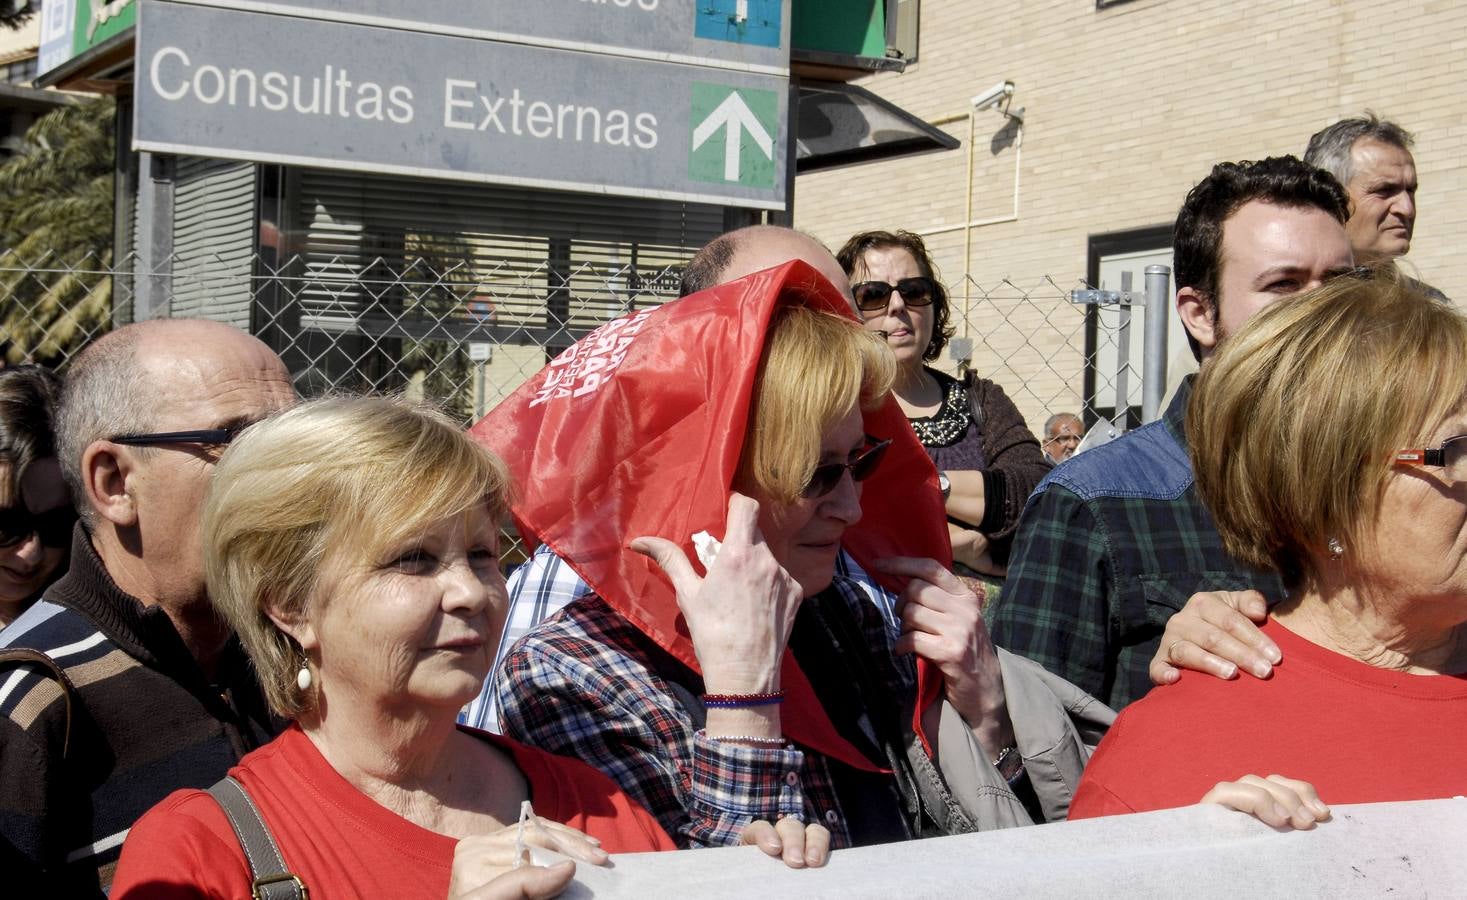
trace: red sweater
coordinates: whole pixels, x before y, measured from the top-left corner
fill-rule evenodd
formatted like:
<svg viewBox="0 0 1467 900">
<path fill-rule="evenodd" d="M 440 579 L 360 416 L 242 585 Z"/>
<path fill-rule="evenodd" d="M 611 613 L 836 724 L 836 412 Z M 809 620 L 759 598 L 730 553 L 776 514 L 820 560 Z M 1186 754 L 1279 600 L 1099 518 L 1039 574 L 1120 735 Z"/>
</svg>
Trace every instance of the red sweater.
<svg viewBox="0 0 1467 900">
<path fill-rule="evenodd" d="M 271 743 L 248 755 L 229 773 L 239 780 L 259 807 L 291 870 L 301 877 L 314 897 L 442 898 L 447 895 L 456 840 L 411 823 L 362 794 L 337 773 L 298 727 L 292 727 Z M 180 790 L 170 795 L 138 821 L 127 838 L 110 893 L 114 900 L 165 898 L 234 898 L 250 896 L 248 869 L 242 849 L 219 805 L 203 790 Z M 476 730 L 472 732 L 510 755 L 527 780 L 536 815 L 570 825 L 600 839 L 607 852 L 619 853 L 675 849 L 675 845 L 653 818 L 604 776 L 579 761 L 557 756 Z"/>
<path fill-rule="evenodd" d="M 1268 681 L 1244 677 L 1231 682 L 1188 671 L 1176 685 L 1155 689 L 1122 712 L 1089 763 L 1069 811 L 1072 819 L 1186 806 L 1196 803 L 1217 783 L 1250 774 L 1276 774 L 1311 782 L 1326 803 L 1339 804 L 1444 798 L 1467 793 L 1467 677 L 1411 675 L 1370 666 L 1307 641 L 1270 619 L 1263 629 L 1281 648 L 1284 658 Z"/>
</svg>

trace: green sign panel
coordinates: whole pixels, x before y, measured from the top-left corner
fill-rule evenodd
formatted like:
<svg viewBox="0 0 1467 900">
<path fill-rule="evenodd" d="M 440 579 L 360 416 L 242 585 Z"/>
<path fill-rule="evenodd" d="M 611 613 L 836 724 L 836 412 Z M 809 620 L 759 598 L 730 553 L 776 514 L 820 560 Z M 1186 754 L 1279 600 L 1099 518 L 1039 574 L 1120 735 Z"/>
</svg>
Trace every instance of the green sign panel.
<svg viewBox="0 0 1467 900">
<path fill-rule="evenodd" d="M 38 70 L 43 73 L 59 66 L 116 35 L 121 34 L 135 25 L 137 16 L 137 3 L 133 0 L 47 0 L 42 7 Z"/>
<path fill-rule="evenodd" d="M 692 85 L 690 121 L 692 125 L 688 173 L 693 180 L 760 188 L 774 188 L 777 173 L 776 158 L 780 136 L 779 97 L 776 92 L 694 81 Z"/>
</svg>

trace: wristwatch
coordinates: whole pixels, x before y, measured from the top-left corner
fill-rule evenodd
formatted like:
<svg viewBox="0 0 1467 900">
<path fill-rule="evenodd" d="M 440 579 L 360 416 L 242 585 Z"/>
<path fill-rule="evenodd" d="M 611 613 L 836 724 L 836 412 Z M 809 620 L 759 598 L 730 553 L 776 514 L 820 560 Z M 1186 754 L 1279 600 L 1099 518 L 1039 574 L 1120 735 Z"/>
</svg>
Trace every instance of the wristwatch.
<svg viewBox="0 0 1467 900">
<path fill-rule="evenodd" d="M 1016 745 L 1010 745 L 1000 750 L 994 764 L 999 773 L 1011 787 L 1024 775 L 1024 762 Z"/>
<path fill-rule="evenodd" d="M 949 498 L 951 491 L 951 483 L 949 478 L 945 471 L 938 471 L 938 482 L 943 500 L 945 501 Z"/>
</svg>

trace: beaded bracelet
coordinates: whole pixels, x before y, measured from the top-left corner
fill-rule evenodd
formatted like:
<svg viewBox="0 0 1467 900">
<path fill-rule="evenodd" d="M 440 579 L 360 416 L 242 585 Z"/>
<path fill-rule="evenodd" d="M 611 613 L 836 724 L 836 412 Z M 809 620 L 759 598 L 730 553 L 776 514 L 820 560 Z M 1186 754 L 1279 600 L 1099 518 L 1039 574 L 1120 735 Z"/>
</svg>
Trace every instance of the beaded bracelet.
<svg viewBox="0 0 1467 900">
<path fill-rule="evenodd" d="M 748 708 L 779 704 L 784 701 L 784 692 L 780 690 L 771 692 L 744 694 L 706 694 L 702 697 L 705 707 L 731 709 Z"/>
<path fill-rule="evenodd" d="M 716 743 L 733 742 L 744 742 L 763 747 L 782 748 L 788 746 L 788 741 L 782 737 L 769 738 L 744 735 L 728 735 L 712 736 L 707 734 L 706 730 L 700 729 L 696 734 Z"/>
</svg>

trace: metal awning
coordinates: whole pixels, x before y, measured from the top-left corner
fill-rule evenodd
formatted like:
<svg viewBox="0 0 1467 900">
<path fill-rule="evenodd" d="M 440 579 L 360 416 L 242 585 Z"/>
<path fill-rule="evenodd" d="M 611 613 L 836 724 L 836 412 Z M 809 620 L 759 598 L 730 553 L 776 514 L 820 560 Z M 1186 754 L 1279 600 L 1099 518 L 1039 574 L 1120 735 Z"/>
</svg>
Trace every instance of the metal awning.
<svg viewBox="0 0 1467 900">
<path fill-rule="evenodd" d="M 958 139 L 861 87 L 843 83 L 800 79 L 798 83 L 798 106 L 796 132 L 798 174 L 919 153 L 954 149 L 961 145 Z"/>
</svg>

